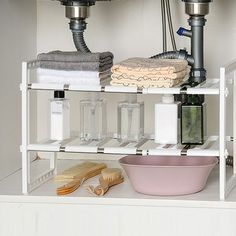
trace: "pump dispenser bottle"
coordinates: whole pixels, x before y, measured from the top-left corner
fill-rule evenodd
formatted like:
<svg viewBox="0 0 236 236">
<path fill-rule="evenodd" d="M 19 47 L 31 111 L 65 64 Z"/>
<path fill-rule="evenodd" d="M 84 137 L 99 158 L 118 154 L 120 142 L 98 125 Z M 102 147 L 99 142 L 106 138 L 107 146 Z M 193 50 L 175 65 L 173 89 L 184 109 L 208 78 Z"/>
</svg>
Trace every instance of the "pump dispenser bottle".
<svg viewBox="0 0 236 236">
<path fill-rule="evenodd" d="M 81 140 L 90 141 L 94 140 L 97 141 L 104 139 L 107 135 L 107 123 L 106 104 L 106 100 L 100 98 L 100 93 L 96 92 L 93 92 L 88 94 L 88 98 L 80 101 L 80 132 L 81 130 L 80 136 Z"/>
<path fill-rule="evenodd" d="M 178 129 L 179 125 L 178 112 L 179 102 L 175 102 L 174 100 L 174 96 L 172 95 L 163 95 L 162 98 L 162 102 L 155 105 L 155 142 L 161 144 L 177 144 L 178 142 Z"/>
<path fill-rule="evenodd" d="M 143 138 L 144 134 L 144 103 L 142 102 L 137 102 L 137 95 L 135 94 L 127 94 L 126 97 L 125 101 L 120 102 L 118 105 L 118 139 L 121 141 L 133 142 L 137 142 L 141 140 Z"/>
<path fill-rule="evenodd" d="M 50 102 L 50 108 L 51 114 L 50 113 L 51 122 L 50 120 L 51 126 L 51 133 L 50 131 L 51 140 L 64 140 L 70 138 L 70 107 L 69 100 L 65 98 L 65 92 L 63 91 L 55 91 L 54 93 L 54 97 Z"/>
</svg>

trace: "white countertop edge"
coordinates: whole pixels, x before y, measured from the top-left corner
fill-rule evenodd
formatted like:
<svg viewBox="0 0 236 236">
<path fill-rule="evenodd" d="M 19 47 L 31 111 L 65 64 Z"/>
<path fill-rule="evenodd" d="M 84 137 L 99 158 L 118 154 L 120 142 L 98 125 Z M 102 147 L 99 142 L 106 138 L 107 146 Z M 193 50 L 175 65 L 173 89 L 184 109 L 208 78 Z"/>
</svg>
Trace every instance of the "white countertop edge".
<svg viewBox="0 0 236 236">
<path fill-rule="evenodd" d="M 103 197 L 105 198 L 87 197 L 69 197 L 47 196 L 37 196 L 15 195 L 17 196 L 9 195 L 0 195 L 0 203 L 18 203 L 41 204 L 76 204 L 91 205 L 101 205 L 124 206 L 130 206 L 153 207 L 170 207 L 193 208 L 203 208 L 226 209 L 236 209 L 236 202 L 226 201 L 213 200 L 209 201 L 179 200 L 154 199 L 143 199 L 121 198 L 109 198 Z"/>
</svg>

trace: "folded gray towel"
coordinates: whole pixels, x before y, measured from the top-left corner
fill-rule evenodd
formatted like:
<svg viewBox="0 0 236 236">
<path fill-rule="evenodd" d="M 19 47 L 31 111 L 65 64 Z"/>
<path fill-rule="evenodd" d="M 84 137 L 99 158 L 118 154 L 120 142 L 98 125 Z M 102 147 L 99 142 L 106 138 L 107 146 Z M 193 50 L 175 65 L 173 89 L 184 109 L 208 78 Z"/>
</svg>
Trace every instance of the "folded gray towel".
<svg viewBox="0 0 236 236">
<path fill-rule="evenodd" d="M 48 61 L 42 61 L 42 60 L 37 62 L 38 66 L 38 67 L 46 69 L 60 70 L 71 71 L 94 71 L 103 72 L 109 70 L 113 65 L 112 61 L 109 63 L 91 62 L 66 62 Z"/>
<path fill-rule="evenodd" d="M 52 52 L 39 54 L 38 56 L 38 60 L 47 61 L 69 62 L 101 62 L 109 60 L 113 60 L 113 55 L 111 52 L 93 53 L 84 53 L 76 51 L 71 52 L 53 51 Z"/>
</svg>

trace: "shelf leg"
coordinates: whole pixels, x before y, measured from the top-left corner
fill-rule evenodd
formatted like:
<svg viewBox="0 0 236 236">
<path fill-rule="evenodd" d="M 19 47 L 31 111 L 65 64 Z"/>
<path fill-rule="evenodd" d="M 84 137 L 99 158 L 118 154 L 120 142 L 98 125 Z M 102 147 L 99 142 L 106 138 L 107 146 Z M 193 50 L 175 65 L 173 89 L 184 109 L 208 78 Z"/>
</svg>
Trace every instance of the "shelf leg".
<svg viewBox="0 0 236 236">
<path fill-rule="evenodd" d="M 56 152 L 54 153 L 53 154 L 50 158 L 50 169 L 53 170 L 54 170 L 54 175 L 58 174 L 57 173 L 57 153 Z"/>
<path fill-rule="evenodd" d="M 220 113 L 219 122 L 219 140 L 220 160 L 220 174 L 219 176 L 220 200 L 225 200 L 226 184 L 226 164 L 225 160 L 226 148 L 225 127 L 225 120 L 226 114 L 225 116 L 226 108 L 226 101 L 225 92 L 226 87 L 225 82 L 226 78 L 225 77 L 225 72 L 226 74 L 225 68 L 221 68 L 220 71 L 220 96 L 219 109 Z"/>
<path fill-rule="evenodd" d="M 236 174 L 236 125 L 235 120 L 236 122 L 236 72 L 234 72 L 233 89 L 233 170 L 235 176 Z"/>
<path fill-rule="evenodd" d="M 28 173 L 29 175 L 28 171 L 29 167 L 28 166 L 28 154 L 26 150 L 22 150 L 22 190 L 23 194 L 28 194 L 29 191 L 28 187 L 29 183 Z"/>
<path fill-rule="evenodd" d="M 27 88 L 28 82 L 28 70 L 27 63 L 23 61 L 22 66 L 22 82 L 21 86 L 22 100 L 22 144 L 21 148 L 22 156 L 22 190 L 23 194 L 27 194 L 29 191 L 30 173 L 30 161 L 29 154 L 27 150 L 27 148 L 29 137 L 29 123 L 28 125 L 29 117 L 29 101 L 28 86 Z"/>
</svg>

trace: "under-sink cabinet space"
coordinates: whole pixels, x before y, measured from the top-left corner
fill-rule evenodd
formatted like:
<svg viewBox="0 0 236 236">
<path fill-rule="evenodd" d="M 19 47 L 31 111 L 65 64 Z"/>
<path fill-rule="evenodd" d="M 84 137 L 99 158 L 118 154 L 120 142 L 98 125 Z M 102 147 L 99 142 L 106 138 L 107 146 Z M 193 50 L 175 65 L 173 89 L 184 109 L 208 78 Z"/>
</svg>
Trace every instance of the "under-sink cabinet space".
<svg viewBox="0 0 236 236">
<path fill-rule="evenodd" d="M 93 159 L 100 160 L 105 162 L 112 159 L 116 162 L 121 156 L 128 155 L 138 155 L 147 158 L 154 155 L 165 156 L 186 156 L 190 157 L 199 156 L 203 158 L 206 156 L 219 157 L 219 199 L 224 200 L 233 188 L 236 183 L 236 159 L 233 155 L 234 168 L 232 177 L 226 179 L 226 159 L 236 147 L 236 129 L 232 130 L 228 129 L 226 121 L 226 117 L 232 117 L 231 122 L 236 121 L 236 111 L 235 107 L 236 103 L 236 87 L 234 83 L 235 79 L 236 62 L 231 63 L 220 69 L 220 79 L 209 79 L 195 87 L 186 87 L 181 85 L 171 88 L 142 88 L 123 86 L 111 86 L 109 80 L 103 81 L 101 85 L 92 87 L 63 84 L 43 84 L 35 82 L 35 70 L 37 66 L 36 60 L 31 62 L 24 62 L 22 66 L 22 82 L 21 86 L 22 96 L 22 143 L 21 147 L 22 159 L 23 193 L 28 193 L 30 192 L 53 177 L 57 172 L 57 167 L 58 153 L 65 153 L 65 159 L 67 155 L 79 153 L 86 154 L 93 154 Z M 46 137 L 41 141 L 34 141 L 29 138 L 30 108 L 30 94 L 34 91 L 49 91 L 51 94 L 54 91 L 75 92 L 79 95 L 83 92 L 90 94 L 108 93 L 112 96 L 119 93 L 124 95 L 133 94 L 132 99 L 128 102 L 136 105 L 126 106 L 126 102 L 120 101 L 120 108 L 124 107 L 127 123 L 134 113 L 139 115 L 139 121 L 135 126 L 137 130 L 129 129 L 129 125 L 126 127 L 127 133 L 123 134 L 119 128 L 122 125 L 118 125 L 116 132 L 109 132 L 101 122 L 102 131 L 98 131 L 95 136 L 97 140 L 89 139 L 94 136 L 91 131 L 83 131 L 85 135 L 81 137 L 81 130 L 70 132 L 70 137 L 60 140 L 53 140 Z M 185 95 L 217 95 L 219 99 L 219 133 L 212 136 L 205 137 L 200 140 L 198 145 L 194 143 L 191 145 L 186 144 L 182 145 L 180 141 L 175 144 L 160 144 L 155 140 L 154 131 L 151 133 L 143 131 L 142 114 L 145 109 L 145 102 L 143 107 L 142 98 L 146 95 L 156 95 L 154 94 Z M 49 154 L 50 158 L 49 170 L 32 180 L 30 178 L 31 167 L 30 156 L 31 152 L 44 152 Z M 96 116 L 97 100 L 86 100 L 86 102 L 78 103 L 89 109 L 89 117 L 94 116 L 94 120 L 101 119 L 101 121 L 109 118 L 100 115 Z M 105 108 L 109 101 L 104 102 L 102 98 L 98 95 L 100 103 L 99 108 L 104 115 Z M 82 123 L 89 122 L 85 113 Z M 93 130 L 96 127 L 92 127 L 88 124 L 89 130 Z M 119 110 L 117 102 L 117 107 L 114 107 L 114 112 Z M 139 98 L 138 102 L 135 97 L 138 93 Z M 146 117 L 144 111 L 144 120 L 151 117 Z M 94 113 L 90 111 L 94 105 Z M 203 132 L 198 135 L 203 136 Z M 85 109 L 81 109 L 86 113 Z M 79 159 L 83 158 L 78 156 Z"/>
</svg>

